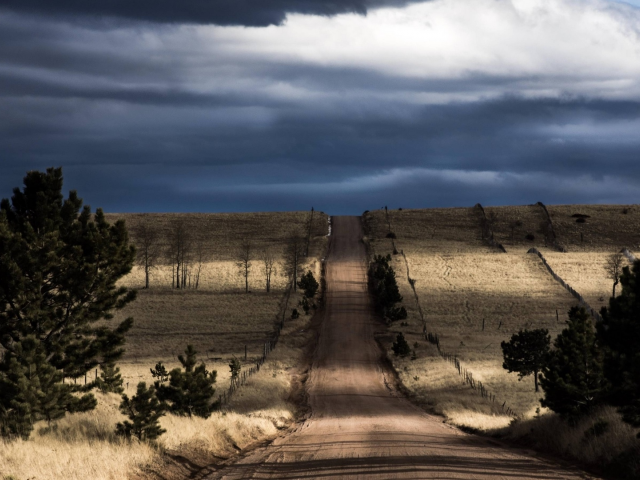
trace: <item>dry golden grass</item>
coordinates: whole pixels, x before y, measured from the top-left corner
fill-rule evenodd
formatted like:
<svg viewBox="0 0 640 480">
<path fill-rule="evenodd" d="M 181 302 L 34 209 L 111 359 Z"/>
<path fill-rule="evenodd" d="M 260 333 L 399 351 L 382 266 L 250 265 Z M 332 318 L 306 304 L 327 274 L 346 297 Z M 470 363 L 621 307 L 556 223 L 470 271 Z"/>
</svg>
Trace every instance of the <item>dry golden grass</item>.
<svg viewBox="0 0 640 480">
<path fill-rule="evenodd" d="M 304 317 L 286 322 L 278 345 L 258 374 L 251 377 L 246 386 L 236 391 L 229 406 L 222 412 L 216 412 L 208 419 L 179 417 L 170 414 L 162 418 L 161 423 L 167 431 L 154 446 L 145 443 L 124 441 L 113 434 L 116 423 L 125 419 L 118 410 L 120 396 L 113 394 L 96 394 L 99 406 L 92 412 L 69 415 L 49 429 L 45 422 L 38 423 L 29 441 L 20 440 L 0 444 L 0 478 L 11 476 L 21 480 L 30 478 L 82 480 L 121 480 L 127 478 L 156 478 L 155 473 L 166 468 L 169 456 L 176 455 L 196 461 L 203 466 L 235 454 L 252 443 L 272 439 L 293 421 L 297 407 L 289 400 L 291 376 L 302 366 L 302 351 L 312 334 L 309 328 L 310 317 Z M 208 368 L 219 368 L 219 377 L 228 378 L 228 365 L 208 363 Z M 149 365 L 140 366 L 140 380 L 151 380 L 147 374 Z M 220 393 L 228 382 L 223 382 L 216 387 Z"/>
<path fill-rule="evenodd" d="M 497 429 L 495 433 L 501 433 L 507 439 L 523 441 L 539 450 L 561 455 L 585 463 L 597 466 L 605 466 L 611 463 L 619 455 L 637 446 L 634 430 L 627 424 L 622 421 L 619 414 L 611 407 L 602 407 L 591 415 L 580 420 L 577 424 L 572 426 L 555 415 L 542 415 L 538 417 L 515 422 L 506 429 Z M 592 429 L 597 422 L 605 422 L 606 426 L 601 434 L 594 434 Z"/>
</svg>

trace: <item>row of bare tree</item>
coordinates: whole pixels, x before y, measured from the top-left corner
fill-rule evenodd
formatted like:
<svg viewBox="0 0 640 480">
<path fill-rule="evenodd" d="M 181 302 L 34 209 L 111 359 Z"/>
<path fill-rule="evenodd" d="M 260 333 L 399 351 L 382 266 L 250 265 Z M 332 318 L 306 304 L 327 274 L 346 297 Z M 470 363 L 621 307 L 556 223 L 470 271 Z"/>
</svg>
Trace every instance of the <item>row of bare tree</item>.
<svg viewBox="0 0 640 480">
<path fill-rule="evenodd" d="M 145 288 L 149 289 L 150 273 L 160 265 L 171 265 L 172 271 L 172 288 L 182 289 L 191 288 L 198 289 L 200 282 L 200 277 L 204 265 L 208 259 L 204 246 L 204 239 L 196 237 L 183 219 L 175 219 L 170 223 L 168 232 L 162 232 L 151 220 L 144 221 L 134 226 L 130 231 L 137 248 L 137 254 L 136 263 L 144 270 L 145 278 Z"/>
<path fill-rule="evenodd" d="M 258 259 L 264 277 L 266 292 L 271 292 L 271 283 L 273 276 L 278 274 L 276 266 L 277 257 L 272 247 L 266 247 L 256 251 L 253 244 L 250 240 L 246 239 L 242 241 L 238 251 L 236 264 L 239 270 L 240 275 L 244 278 L 245 286 L 245 293 L 249 293 L 249 280 L 250 274 L 254 266 L 253 261 Z M 296 291 L 298 274 L 302 262 L 308 251 L 308 243 L 302 236 L 294 234 L 287 238 L 283 254 L 283 272 L 280 272 L 291 281 L 294 291 Z"/>
<path fill-rule="evenodd" d="M 210 254 L 205 247 L 205 241 L 202 236 L 194 235 L 193 229 L 184 219 L 176 218 L 170 222 L 168 230 L 161 230 L 150 220 L 142 221 L 129 230 L 137 248 L 137 265 L 143 269 L 145 277 L 145 288 L 149 289 L 151 272 L 161 265 L 170 265 L 172 269 L 172 288 L 181 289 L 198 289 L 205 264 L 210 260 Z M 258 261 L 264 276 L 266 291 L 270 293 L 273 277 L 278 274 L 276 264 L 280 253 L 273 245 L 258 249 L 250 239 L 245 239 L 240 242 L 236 254 L 236 264 L 245 284 L 245 292 L 249 293 L 249 278 L 254 266 L 254 262 Z M 305 237 L 297 233 L 287 238 L 282 254 L 284 261 L 282 275 L 290 279 L 295 291 L 300 265 L 307 254 L 310 234 Z"/>
</svg>

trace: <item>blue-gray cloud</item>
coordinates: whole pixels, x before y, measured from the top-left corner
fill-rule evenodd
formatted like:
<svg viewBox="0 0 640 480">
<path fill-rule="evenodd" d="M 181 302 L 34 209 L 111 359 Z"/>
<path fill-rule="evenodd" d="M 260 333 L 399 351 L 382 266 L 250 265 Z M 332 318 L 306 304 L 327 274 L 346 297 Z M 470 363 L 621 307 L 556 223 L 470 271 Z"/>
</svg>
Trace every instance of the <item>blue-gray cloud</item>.
<svg viewBox="0 0 640 480">
<path fill-rule="evenodd" d="M 404 5 L 413 0 L 183 0 L 179 2 L 172 0 L 156 0 L 152 1 L 130 0 L 0 0 L 0 8 L 23 13 L 69 17 L 83 16 L 92 19 L 100 19 L 107 17 L 150 22 L 257 26 L 280 25 L 289 13 L 297 13 L 329 16 L 347 12 L 365 14 L 370 8 L 383 5 Z"/>
<path fill-rule="evenodd" d="M 357 212 L 386 204 L 404 207 L 543 202 L 633 202 L 640 191 L 640 105 L 638 35 L 631 8 L 593 0 L 591 16 L 565 23 L 548 22 L 548 13 L 511 15 L 507 2 L 477 1 L 505 24 L 497 37 L 486 36 L 477 12 L 466 13 L 460 0 L 445 0 L 426 10 L 420 5 L 388 15 L 344 16 L 337 23 L 330 19 L 298 16 L 281 26 L 268 29 L 198 26 L 145 23 L 90 24 L 72 22 L 33 2 L 0 15 L 0 197 L 9 195 L 28 169 L 63 165 L 68 188 L 77 188 L 88 203 L 115 211 L 255 210 L 317 208 L 336 213 Z M 578 0 L 556 0 L 557 7 L 579 13 Z M 375 40 L 387 27 L 408 36 Z M 567 36 L 561 52 L 552 39 L 555 33 Z M 589 27 L 593 21 L 606 26 L 594 33 Z M 584 58 L 573 54 L 586 48 Z M 443 38 L 435 48 L 429 41 Z M 61 7 L 72 3 L 50 2 Z"/>
</svg>

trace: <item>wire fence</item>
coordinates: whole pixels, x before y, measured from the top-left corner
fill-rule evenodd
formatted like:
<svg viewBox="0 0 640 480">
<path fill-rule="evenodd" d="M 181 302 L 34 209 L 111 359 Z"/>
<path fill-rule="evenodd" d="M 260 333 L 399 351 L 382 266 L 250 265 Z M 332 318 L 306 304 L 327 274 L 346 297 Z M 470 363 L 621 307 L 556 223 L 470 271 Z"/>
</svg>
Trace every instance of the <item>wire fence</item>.
<svg viewBox="0 0 640 480">
<path fill-rule="evenodd" d="M 283 298 L 280 311 L 278 314 L 278 320 L 271 338 L 266 341 L 263 345 L 262 355 L 251 368 L 240 372 L 236 377 L 232 378 L 228 389 L 219 395 L 217 404 L 221 410 L 227 407 L 235 391 L 246 384 L 250 377 L 259 372 L 261 367 L 266 361 L 269 355 L 275 348 L 278 342 L 281 332 L 284 327 L 285 318 L 287 312 L 293 284 L 290 284 Z"/>
<path fill-rule="evenodd" d="M 463 377 L 463 381 L 484 398 L 493 403 L 498 403 L 503 413 L 518 419 L 519 415 L 514 410 L 507 405 L 505 400 L 501 405 L 497 400 L 497 396 L 488 390 L 481 381 L 475 379 L 472 372 L 467 369 L 458 358 L 456 354 L 449 353 L 443 350 L 440 345 L 440 339 L 437 334 L 429 333 L 424 334 L 426 340 L 431 344 L 435 345 L 440 356 L 446 361 L 454 366 L 458 372 L 459 375 Z"/>
<path fill-rule="evenodd" d="M 486 215 L 485 211 L 483 207 L 479 202 L 473 207 L 479 210 L 481 214 L 480 221 L 481 228 L 482 232 L 482 239 L 488 243 L 492 247 L 496 248 L 504 253 L 508 253 L 502 244 L 497 242 L 494 237 L 494 234 L 491 227 L 491 223 Z"/>
<path fill-rule="evenodd" d="M 534 247 L 534 248 L 529 249 L 527 253 L 532 254 L 536 254 L 542 261 L 547 270 L 555 280 L 559 283 L 573 296 L 577 299 L 579 303 L 587 309 L 593 318 L 598 321 L 603 321 L 602 316 L 589 305 L 579 292 L 578 292 L 559 276 L 552 268 L 548 263 L 543 254 Z"/>
<path fill-rule="evenodd" d="M 443 350 L 440 345 L 440 339 L 438 334 L 427 332 L 427 325 L 415 285 L 416 281 L 411 277 L 408 260 L 403 249 L 400 252 L 404 260 L 406 271 L 407 280 L 413 292 L 416 304 L 423 326 L 423 337 L 430 343 L 436 346 L 439 354 L 444 360 L 452 364 L 463 378 L 464 383 L 468 385 L 475 391 L 479 393 L 482 397 L 487 399 L 493 403 L 499 403 L 495 394 L 489 391 L 481 381 L 475 379 L 472 372 L 465 368 L 455 354 L 451 354 Z M 519 415 L 510 407 L 504 402 L 500 406 L 502 412 L 517 419 Z M 391 226 L 387 210 L 385 209 L 385 215 L 390 232 Z M 393 246 L 395 251 L 396 245 L 394 239 L 392 237 Z M 477 204 L 480 208 L 484 212 L 481 205 Z M 503 247 L 502 250 L 506 252 Z"/>
</svg>

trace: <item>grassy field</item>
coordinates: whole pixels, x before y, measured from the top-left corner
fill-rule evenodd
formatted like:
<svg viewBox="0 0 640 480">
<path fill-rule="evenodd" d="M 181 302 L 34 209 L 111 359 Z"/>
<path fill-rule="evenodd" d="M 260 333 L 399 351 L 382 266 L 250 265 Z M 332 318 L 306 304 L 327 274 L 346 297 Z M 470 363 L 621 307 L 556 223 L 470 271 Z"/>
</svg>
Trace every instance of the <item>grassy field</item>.
<svg viewBox="0 0 640 480">
<path fill-rule="evenodd" d="M 150 381 L 149 367 L 159 360 L 170 366 L 178 365 L 177 357 L 190 343 L 200 352 L 200 356 L 215 365 L 219 373 L 219 381 L 223 384 L 228 380 L 227 365 L 232 356 L 244 359 L 246 346 L 247 361 L 252 362 L 262 354 L 263 344 L 273 331 L 275 324 L 282 315 L 282 300 L 288 278 L 285 272 L 283 255 L 287 240 L 293 234 L 306 235 L 309 212 L 284 212 L 279 213 L 199 214 L 108 214 L 109 222 L 122 217 L 132 231 L 139 223 L 151 221 L 161 233 L 161 241 L 167 237 L 172 222 L 184 221 L 193 237 L 202 242 L 207 258 L 199 288 L 179 290 L 171 289 L 171 267 L 165 264 L 153 271 L 149 290 L 138 290 L 138 299 L 116 315 L 115 322 L 131 315 L 134 319 L 134 325 L 127 338 L 127 349 L 120 366 L 125 380 L 132 392 L 138 381 Z M 328 216 L 315 211 L 308 256 L 303 259 L 301 272 L 310 268 L 319 279 L 321 260 L 327 248 Z M 240 239 L 250 240 L 254 253 L 250 275 L 250 294 L 244 293 L 244 279 L 235 263 Z M 271 293 L 266 293 L 259 252 L 268 247 L 277 259 Z M 121 282 L 132 288 L 144 286 L 144 274 L 138 267 Z M 287 316 L 296 305 L 292 301 Z"/>
<path fill-rule="evenodd" d="M 185 478 L 208 465 L 229 457 L 253 443 L 272 439 L 289 426 L 296 416 L 297 406 L 291 399 L 291 379 L 304 374 L 303 348 L 314 336 L 309 317 L 304 317 L 286 322 L 277 347 L 258 373 L 250 378 L 247 385 L 236 391 L 226 411 L 214 413 L 209 419 L 179 417 L 169 414 L 161 419 L 162 426 L 168 430 L 155 445 L 135 442 L 124 442 L 114 434 L 115 424 L 124 419 L 117 409 L 120 399 L 118 395 L 97 393 L 98 409 L 88 413 L 69 415 L 50 429 L 44 421 L 37 425 L 30 441 L 0 442 L 0 474 L 20 480 L 34 478 L 82 480 L 121 480 L 127 478 L 143 479 L 162 478 L 166 479 Z M 228 378 L 228 367 L 217 371 Z M 218 392 L 222 390 L 222 385 L 217 385 Z"/>
<path fill-rule="evenodd" d="M 511 424 L 513 418 L 502 413 L 502 403 L 506 402 L 524 422 L 545 413 L 538 402 L 543 392 L 535 393 L 531 376 L 518 382 L 518 376 L 503 369 L 500 343 L 522 328 L 547 328 L 553 339 L 563 329 L 567 310 L 577 302 L 548 273 L 537 256 L 525 253 L 532 247 L 539 248 L 552 267 L 597 309 L 608 301 L 612 284 L 603 268 L 606 256 L 625 246 L 634 247 L 633 232 L 640 232 L 640 213 L 635 207 L 611 206 L 592 206 L 548 207 L 559 243 L 568 248 L 568 253 L 560 253 L 546 245 L 539 225 L 547 219 L 540 206 L 530 206 L 485 208 L 487 216 L 493 220 L 492 227 L 495 239 L 506 248 L 506 254 L 482 241 L 479 208 L 467 208 L 415 210 L 372 211 L 365 215 L 366 233 L 371 253 L 392 254 L 394 246 L 399 253 L 393 256 L 393 265 L 409 316 L 404 326 L 396 322 L 391 328 L 393 333 L 402 331 L 417 355 L 417 359 L 391 357 L 404 385 L 417 402 L 446 417 L 452 424 L 490 432 Z M 412 279 L 421 306 L 427 331 L 440 334 L 442 349 L 458 356 L 466 368 L 496 396 L 495 403 L 482 398 L 463 382 L 454 367 L 440 358 L 435 347 L 425 341 L 422 334 L 423 324 L 408 277 Z M 584 224 L 575 224 L 574 212 L 589 215 Z M 581 243 L 575 229 L 588 227 Z M 397 236 L 393 242 L 387 236 L 390 230 Z M 630 432 L 617 419 L 620 431 Z M 389 348 L 393 336 L 388 336 L 386 344 Z"/>
<path fill-rule="evenodd" d="M 161 242 L 165 242 L 172 222 L 181 221 L 187 226 L 193 242 L 201 242 L 206 258 L 199 289 L 171 289 L 171 268 L 163 263 L 152 272 L 149 290 L 140 289 L 137 300 L 115 315 L 113 323 L 132 315 L 135 324 L 127 337 L 126 353 L 119 363 L 127 393 L 132 396 L 139 381 L 153 382 L 149 369 L 162 360 L 169 369 L 180 365 L 176 357 L 191 343 L 210 370 L 218 371 L 217 394 L 228 388 L 230 375 L 228 362 L 235 355 L 248 369 L 261 356 L 264 343 L 271 335 L 284 310 L 283 297 L 288 281 L 283 263 L 283 254 L 288 238 L 293 234 L 307 237 L 309 212 L 245 214 L 107 214 L 108 222 L 123 218 L 130 229 L 143 222 L 149 222 L 159 229 Z M 197 468 L 230 456 L 254 442 L 269 440 L 293 421 L 297 407 L 290 399 L 292 379 L 300 373 L 304 345 L 313 335 L 309 328 L 310 316 L 291 321 L 290 313 L 300 299 L 300 294 L 293 294 L 285 313 L 287 320 L 278 345 L 258 374 L 250 378 L 247 385 L 236 392 L 226 411 L 214 414 L 208 419 L 190 419 L 168 415 L 161 420 L 167 431 L 155 446 L 142 443 L 125 443 L 114 435 L 115 424 L 123 419 L 118 410 L 119 396 L 97 394 L 98 408 L 90 413 L 69 415 L 50 429 L 45 423 L 37 425 L 29 442 L 17 441 L 0 445 L 0 478 L 10 475 L 19 480 L 30 478 L 115 480 L 157 478 L 160 472 L 165 479 L 188 477 Z M 328 216 L 315 211 L 308 254 L 303 260 L 300 272 L 309 269 L 319 278 L 321 260 L 327 248 Z M 244 281 L 235 262 L 241 240 L 250 240 L 254 253 L 249 279 L 251 293 L 244 293 Z M 276 261 L 271 293 L 266 293 L 259 254 L 266 247 L 273 251 Z M 144 275 L 139 267 L 120 282 L 136 290 L 144 286 Z"/>
</svg>

